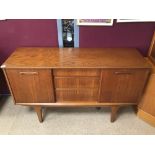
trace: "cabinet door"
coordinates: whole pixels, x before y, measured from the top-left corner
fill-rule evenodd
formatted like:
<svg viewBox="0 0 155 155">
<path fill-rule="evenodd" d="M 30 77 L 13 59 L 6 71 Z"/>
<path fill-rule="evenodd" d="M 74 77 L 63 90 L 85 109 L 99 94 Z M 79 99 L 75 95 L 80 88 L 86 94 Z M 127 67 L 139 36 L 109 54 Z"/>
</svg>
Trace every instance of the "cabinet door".
<svg viewBox="0 0 155 155">
<path fill-rule="evenodd" d="M 145 83 L 147 79 L 149 71 L 144 69 L 114 69 L 110 70 L 102 70 L 101 79 L 100 91 L 99 102 L 111 102 L 130 103 L 136 103 L 138 100 L 144 88 Z"/>
<path fill-rule="evenodd" d="M 45 103 L 54 102 L 53 86 L 52 81 L 52 74 L 50 69 L 7 69 L 6 72 L 13 95 L 16 103 Z"/>
</svg>

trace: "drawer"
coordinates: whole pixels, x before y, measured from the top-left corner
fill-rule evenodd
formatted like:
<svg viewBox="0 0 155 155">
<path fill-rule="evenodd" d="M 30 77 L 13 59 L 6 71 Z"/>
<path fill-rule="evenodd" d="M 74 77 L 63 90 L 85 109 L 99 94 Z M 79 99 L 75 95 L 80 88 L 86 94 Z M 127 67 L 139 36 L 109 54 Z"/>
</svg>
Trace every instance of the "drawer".
<svg viewBox="0 0 155 155">
<path fill-rule="evenodd" d="M 56 89 L 56 97 L 57 101 L 62 101 L 60 102 L 67 101 L 97 101 L 98 95 L 98 89 L 78 89 L 80 90 L 76 89 Z"/>
<path fill-rule="evenodd" d="M 59 90 L 61 89 L 56 89 L 56 98 L 57 102 L 60 101 L 76 101 L 77 95 L 77 90 L 75 89 L 69 89 L 71 90 L 67 89 L 63 89 Z"/>
<path fill-rule="evenodd" d="M 100 76 L 100 70 L 98 69 L 54 69 L 53 72 L 54 76 L 63 76 L 61 77 L 65 76 L 69 76 L 67 77 L 72 76 Z"/>
<path fill-rule="evenodd" d="M 99 86 L 100 78 L 98 77 L 81 77 L 83 78 L 78 78 L 78 87 L 81 88 L 98 88 Z"/>
<path fill-rule="evenodd" d="M 99 86 L 99 78 L 97 77 L 56 77 L 54 78 L 55 88 L 98 88 Z"/>
<path fill-rule="evenodd" d="M 69 77 L 55 77 L 54 80 L 55 88 L 76 88 L 77 87 L 78 79 L 77 78 Z"/>
<path fill-rule="evenodd" d="M 78 98 L 77 100 L 80 101 L 80 100 L 85 101 L 97 101 L 98 99 L 98 89 L 81 89 L 77 91 L 78 95 L 77 94 Z"/>
</svg>

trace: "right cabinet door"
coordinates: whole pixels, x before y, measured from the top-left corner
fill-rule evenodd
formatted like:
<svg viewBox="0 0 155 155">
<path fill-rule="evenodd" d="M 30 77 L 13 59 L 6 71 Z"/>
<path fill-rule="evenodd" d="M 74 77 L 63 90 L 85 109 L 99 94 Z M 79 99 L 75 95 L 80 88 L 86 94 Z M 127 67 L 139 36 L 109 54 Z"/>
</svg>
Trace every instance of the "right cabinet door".
<svg viewBox="0 0 155 155">
<path fill-rule="evenodd" d="M 149 70 L 145 69 L 107 69 L 109 70 L 103 69 L 105 70 L 102 70 L 101 78 L 100 91 L 99 98 L 99 102 L 107 102 L 132 103 L 136 103 L 141 95 L 143 91 L 145 84 L 146 81 L 148 76 Z"/>
</svg>

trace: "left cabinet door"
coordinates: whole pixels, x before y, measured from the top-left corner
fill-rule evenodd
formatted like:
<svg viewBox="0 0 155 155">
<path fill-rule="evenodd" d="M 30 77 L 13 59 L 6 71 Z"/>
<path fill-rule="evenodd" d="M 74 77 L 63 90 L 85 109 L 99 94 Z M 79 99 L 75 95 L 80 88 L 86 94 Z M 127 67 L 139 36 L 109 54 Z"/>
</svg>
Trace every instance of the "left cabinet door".
<svg viewBox="0 0 155 155">
<path fill-rule="evenodd" d="M 53 102 L 55 101 L 54 96 L 53 81 L 52 70 L 48 69 L 6 69 L 6 73 L 10 86 L 11 89 L 16 103 L 48 103 Z"/>
</svg>

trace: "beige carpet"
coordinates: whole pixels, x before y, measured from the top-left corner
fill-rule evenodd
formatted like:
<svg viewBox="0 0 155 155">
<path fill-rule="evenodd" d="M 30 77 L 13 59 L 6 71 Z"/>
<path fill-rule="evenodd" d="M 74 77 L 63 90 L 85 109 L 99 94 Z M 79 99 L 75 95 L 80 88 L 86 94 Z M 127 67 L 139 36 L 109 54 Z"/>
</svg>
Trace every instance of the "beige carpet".
<svg viewBox="0 0 155 155">
<path fill-rule="evenodd" d="M 3 97 L 0 101 L 0 134 L 58 134 L 97 134 L 124 134 L 144 134 L 148 135 L 151 134 L 155 134 L 155 128 L 149 125 L 138 118 L 131 107 L 127 107 L 120 109 L 119 115 L 117 121 L 113 123 L 110 123 L 110 108 L 102 108 L 100 111 L 95 108 L 47 108 L 43 110 L 47 113 L 44 117 L 44 123 L 39 123 L 38 119 L 35 113 L 31 107 L 17 106 L 13 105 L 12 97 Z"/>
</svg>

